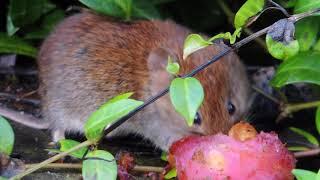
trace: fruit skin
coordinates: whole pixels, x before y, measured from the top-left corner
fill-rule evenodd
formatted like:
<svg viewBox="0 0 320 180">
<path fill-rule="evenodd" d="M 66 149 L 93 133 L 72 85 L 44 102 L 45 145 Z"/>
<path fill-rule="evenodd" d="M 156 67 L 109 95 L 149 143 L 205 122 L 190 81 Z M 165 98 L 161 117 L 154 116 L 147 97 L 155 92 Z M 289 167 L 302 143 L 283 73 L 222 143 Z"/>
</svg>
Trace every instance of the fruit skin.
<svg viewBox="0 0 320 180">
<path fill-rule="evenodd" d="M 171 165 L 176 167 L 179 180 L 200 179 L 211 179 L 218 180 L 222 179 L 235 180 L 290 180 L 294 178 L 290 171 L 295 167 L 295 161 L 294 157 L 285 147 L 275 133 L 266 133 L 262 132 L 255 137 L 256 138 L 244 141 L 238 141 L 226 135 L 220 134 L 209 136 L 195 136 L 187 137 L 176 142 L 171 147 L 169 153 L 169 162 Z"/>
</svg>

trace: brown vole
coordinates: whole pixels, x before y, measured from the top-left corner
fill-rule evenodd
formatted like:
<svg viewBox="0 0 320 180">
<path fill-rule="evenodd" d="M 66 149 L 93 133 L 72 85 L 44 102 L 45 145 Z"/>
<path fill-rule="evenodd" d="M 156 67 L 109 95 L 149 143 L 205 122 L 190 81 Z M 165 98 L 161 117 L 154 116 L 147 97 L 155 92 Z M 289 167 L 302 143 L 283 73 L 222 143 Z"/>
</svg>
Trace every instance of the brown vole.
<svg viewBox="0 0 320 180">
<path fill-rule="evenodd" d="M 205 62 L 218 53 L 226 46 L 222 43 L 212 45 L 193 54 L 183 61 L 182 57 L 184 40 L 191 31 L 170 21 L 138 21 L 127 23 L 117 21 L 89 12 L 83 12 L 64 19 L 44 42 L 39 53 L 38 60 L 40 79 L 40 93 L 42 101 L 42 112 L 45 122 L 31 124 L 26 120 L 22 123 L 37 128 L 48 128 L 52 130 L 53 140 L 56 141 L 64 137 L 64 132 L 83 132 L 84 124 L 89 115 L 110 98 L 118 94 L 126 92 L 135 92 L 133 98 L 144 101 L 167 86 L 172 78 L 165 70 L 168 56 L 172 56 L 181 65 L 181 74 L 185 74 L 197 66 Z M 167 150 L 172 142 L 184 136 L 195 133 L 199 134 L 213 134 L 221 131 L 226 132 L 233 123 L 240 119 L 248 109 L 249 85 L 244 68 L 236 54 L 231 53 L 195 76 L 202 83 L 205 93 L 205 98 L 193 127 L 188 127 L 184 119 L 175 112 L 168 95 L 160 99 L 113 131 L 110 135 L 122 135 L 130 133 L 139 134 L 153 142 L 158 147 Z M 10 119 L 10 113 L 6 115 L 5 110 L 0 113 Z"/>
</svg>

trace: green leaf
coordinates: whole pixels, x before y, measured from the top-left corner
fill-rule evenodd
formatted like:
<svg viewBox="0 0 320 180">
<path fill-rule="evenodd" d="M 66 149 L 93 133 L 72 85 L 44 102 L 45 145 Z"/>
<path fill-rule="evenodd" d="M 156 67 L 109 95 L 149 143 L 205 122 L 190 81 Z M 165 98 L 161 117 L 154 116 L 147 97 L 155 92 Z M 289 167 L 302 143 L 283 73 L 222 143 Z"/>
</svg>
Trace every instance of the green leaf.
<svg viewBox="0 0 320 180">
<path fill-rule="evenodd" d="M 64 11 L 60 10 L 61 9 L 57 9 L 47 14 L 46 15 L 42 20 L 40 28 L 38 27 L 31 29 L 31 32 L 26 34 L 24 38 L 27 39 L 44 39 L 52 30 L 64 17 Z"/>
<path fill-rule="evenodd" d="M 60 147 L 60 151 L 62 151 L 63 152 L 68 150 L 81 143 L 70 139 L 63 139 L 59 141 Z M 86 147 L 84 147 L 80 149 L 69 154 L 70 155 L 77 158 L 81 159 L 85 154 L 88 148 Z"/>
<path fill-rule="evenodd" d="M 9 180 L 7 178 L 0 176 L 0 180 Z"/>
<path fill-rule="evenodd" d="M 316 176 L 317 174 L 311 171 L 300 169 L 294 169 L 293 168 L 292 173 L 297 179 L 298 180 L 315 180 L 316 178 Z"/>
<path fill-rule="evenodd" d="M 0 152 L 5 154 L 10 155 L 13 149 L 14 141 L 14 134 L 13 130 L 11 126 L 8 122 L 7 120 L 0 116 Z"/>
<path fill-rule="evenodd" d="M 319 168 L 317 175 L 316 176 L 316 180 L 320 180 L 320 170 Z"/>
<path fill-rule="evenodd" d="M 161 156 L 161 160 L 166 161 L 168 161 L 167 156 L 168 156 L 167 152 L 163 151 L 162 150 Z"/>
<path fill-rule="evenodd" d="M 133 14 L 132 12 L 133 17 L 137 18 L 152 19 L 159 19 L 160 17 L 160 15 L 157 9 L 153 3 L 148 1 L 142 0 L 137 0 L 133 1 Z"/>
<path fill-rule="evenodd" d="M 27 43 L 21 39 L 17 37 L 13 36 L 10 37 L 5 34 L 1 33 L 0 34 L 0 53 L 10 53 L 28 56 L 35 58 L 37 54 L 37 49 Z"/>
<path fill-rule="evenodd" d="M 196 113 L 202 102 L 204 98 L 204 91 L 202 86 L 200 82 L 196 79 L 192 77 L 189 77 L 184 79 L 180 78 L 176 78 L 171 82 L 170 89 L 170 97 L 171 101 L 177 112 L 185 118 L 189 126 L 192 126 Z"/>
<path fill-rule="evenodd" d="M 311 134 L 308 132 L 298 128 L 292 127 L 289 128 L 289 129 L 294 132 L 304 137 L 305 138 L 311 143 L 317 146 L 319 146 L 319 143 L 316 137 L 315 137 Z"/>
<path fill-rule="evenodd" d="M 289 149 L 287 150 L 294 151 L 304 151 L 309 150 L 311 149 L 307 147 L 297 146 L 292 146 L 287 148 Z"/>
<path fill-rule="evenodd" d="M 222 39 L 226 39 L 230 41 L 230 44 L 234 44 L 236 40 L 237 37 L 240 37 L 242 28 L 237 28 L 233 34 L 232 33 L 232 36 L 230 32 L 222 33 L 216 35 L 209 39 L 208 41 L 212 42 L 213 41 L 217 39 L 224 38 Z"/>
<path fill-rule="evenodd" d="M 184 45 L 183 55 L 183 59 L 186 59 L 188 56 L 196 51 L 206 47 L 212 44 L 212 42 L 205 40 L 198 34 L 189 34 L 185 40 Z"/>
<path fill-rule="evenodd" d="M 234 23 L 234 25 L 236 29 L 243 27 L 247 23 L 248 19 L 254 16 L 263 10 L 265 4 L 265 0 L 247 0 L 241 7 L 238 11 L 235 16 Z"/>
<path fill-rule="evenodd" d="M 318 39 L 318 40 L 313 47 L 313 50 L 318 51 L 320 51 L 320 39 Z"/>
<path fill-rule="evenodd" d="M 117 166 L 116 161 L 112 154 L 108 152 L 100 150 L 96 150 L 92 152 L 89 152 L 87 156 L 86 157 L 87 159 L 83 162 L 82 171 L 82 175 L 84 180 L 116 180 L 117 178 Z M 89 159 L 91 158 L 102 158 L 100 159 Z"/>
<path fill-rule="evenodd" d="M 169 74 L 177 75 L 179 72 L 180 66 L 177 62 L 173 62 L 173 60 L 171 56 L 168 56 L 168 63 L 166 67 L 167 72 L 171 73 Z"/>
<path fill-rule="evenodd" d="M 296 29 L 295 36 L 299 43 L 300 51 L 306 51 L 310 49 L 311 47 L 315 42 L 317 38 L 317 35 L 319 31 L 319 18 L 317 17 L 308 17 L 310 18 L 303 19 L 297 22 L 295 26 L 296 26 Z"/>
<path fill-rule="evenodd" d="M 320 107 L 318 107 L 316 111 L 315 125 L 316 125 L 317 132 L 320 134 Z"/>
<path fill-rule="evenodd" d="M 49 0 L 10 0 L 8 15 L 12 20 L 14 26 L 17 27 L 23 27 L 21 26 L 32 24 L 38 20 L 41 16 L 42 15 L 47 13 L 56 7 L 54 6 L 56 5 L 52 4 Z"/>
<path fill-rule="evenodd" d="M 132 0 L 115 0 L 115 3 L 121 8 L 125 15 L 125 20 L 130 20 L 132 11 Z"/>
<path fill-rule="evenodd" d="M 177 177 L 177 172 L 176 168 L 174 168 L 170 170 L 164 177 L 166 179 L 171 179 Z"/>
<path fill-rule="evenodd" d="M 87 121 L 85 125 L 85 134 L 88 140 L 97 141 L 101 138 L 103 134 L 103 130 L 117 120 L 126 115 L 137 107 L 143 104 L 143 103 L 144 102 L 131 99 L 126 99 L 132 95 L 132 93 L 127 93 L 115 97 L 103 105 L 96 111 L 91 114 Z"/>
<path fill-rule="evenodd" d="M 296 5 L 295 3 L 294 13 L 300 13 L 308 11 L 313 9 L 320 8 L 320 0 L 297 0 Z"/>
<path fill-rule="evenodd" d="M 273 40 L 271 36 L 267 34 L 266 38 L 266 42 L 269 53 L 275 58 L 281 60 L 286 60 L 294 56 L 298 53 L 299 49 L 299 44 L 297 40 L 294 40 L 290 42 L 287 44 L 285 44 L 281 42 Z"/>
<path fill-rule="evenodd" d="M 274 78 L 271 82 L 273 86 L 278 88 L 288 84 L 296 83 L 301 82 L 312 83 L 320 85 L 320 52 L 313 51 L 310 51 L 306 52 L 301 52 L 297 54 L 297 55 L 282 63 L 277 70 L 276 74 Z"/>
<path fill-rule="evenodd" d="M 81 2 L 85 5 L 94 10 L 100 13 L 120 18 L 124 18 L 125 17 L 125 13 L 123 12 L 121 8 L 115 1 L 116 0 L 78 0 Z"/>
<path fill-rule="evenodd" d="M 14 26 L 12 20 L 10 16 L 7 16 L 7 25 L 6 23 L 7 32 L 8 36 L 11 36 L 15 34 L 20 28 Z"/>
</svg>

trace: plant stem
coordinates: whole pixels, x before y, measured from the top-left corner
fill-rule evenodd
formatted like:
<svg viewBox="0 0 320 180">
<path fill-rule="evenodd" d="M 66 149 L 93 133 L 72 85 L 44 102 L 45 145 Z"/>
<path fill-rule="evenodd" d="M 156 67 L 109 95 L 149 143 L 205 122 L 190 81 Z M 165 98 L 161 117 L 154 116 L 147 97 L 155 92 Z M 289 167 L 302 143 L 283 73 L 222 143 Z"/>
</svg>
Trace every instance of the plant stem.
<svg viewBox="0 0 320 180">
<path fill-rule="evenodd" d="M 297 152 L 294 153 L 294 156 L 297 158 L 312 156 L 319 155 L 320 153 L 320 148 L 318 148 L 314 149 L 305 151 Z"/>
<path fill-rule="evenodd" d="M 88 140 L 79 144 L 64 152 L 58 154 L 36 165 L 17 175 L 9 179 L 11 180 L 20 179 L 25 176 L 47 165 L 58 160 L 72 152 L 84 147 L 90 146 L 91 145 L 95 143 L 93 142 Z"/>
<path fill-rule="evenodd" d="M 266 93 L 262 90 L 259 88 L 255 86 L 251 86 L 252 89 L 260 94 L 264 96 L 270 100 L 277 104 L 280 104 L 280 101 L 276 98 Z"/>
<path fill-rule="evenodd" d="M 290 114 L 294 112 L 295 112 L 305 109 L 314 108 L 320 106 L 320 101 L 316 101 L 312 102 L 303 103 L 295 104 L 289 104 L 285 106 L 284 111 L 285 113 Z"/>
</svg>

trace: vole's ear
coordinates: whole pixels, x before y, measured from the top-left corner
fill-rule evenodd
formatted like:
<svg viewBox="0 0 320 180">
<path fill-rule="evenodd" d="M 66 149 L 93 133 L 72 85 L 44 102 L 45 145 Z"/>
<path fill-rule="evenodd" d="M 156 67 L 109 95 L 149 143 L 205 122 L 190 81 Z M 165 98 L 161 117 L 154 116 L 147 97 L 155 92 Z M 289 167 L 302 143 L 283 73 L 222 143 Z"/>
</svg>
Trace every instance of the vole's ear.
<svg viewBox="0 0 320 180">
<path fill-rule="evenodd" d="M 168 61 L 168 57 L 170 56 L 173 61 L 177 61 L 177 55 L 168 49 L 164 48 L 158 48 L 153 50 L 152 50 L 148 57 L 147 61 L 148 63 L 148 67 L 150 75 L 151 80 L 151 84 L 150 88 L 152 93 L 156 93 L 169 85 L 170 81 L 173 77 L 173 76 L 169 74 L 166 70 L 166 68 Z"/>
</svg>

